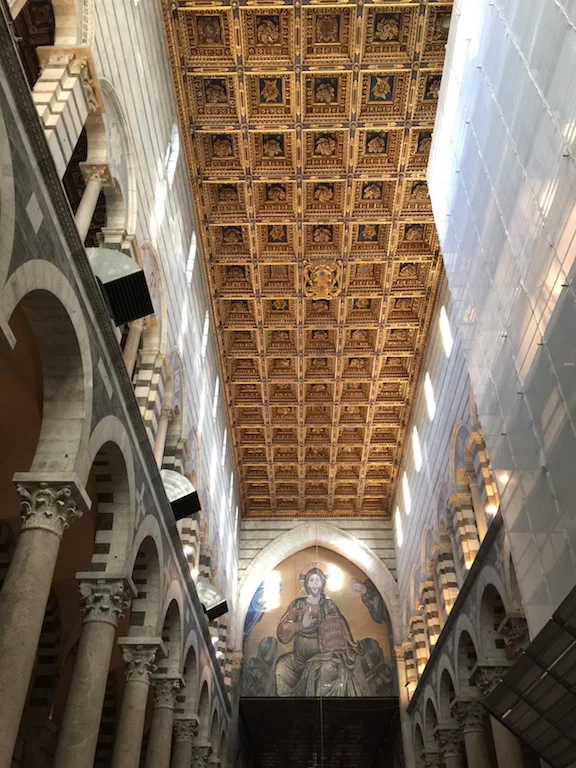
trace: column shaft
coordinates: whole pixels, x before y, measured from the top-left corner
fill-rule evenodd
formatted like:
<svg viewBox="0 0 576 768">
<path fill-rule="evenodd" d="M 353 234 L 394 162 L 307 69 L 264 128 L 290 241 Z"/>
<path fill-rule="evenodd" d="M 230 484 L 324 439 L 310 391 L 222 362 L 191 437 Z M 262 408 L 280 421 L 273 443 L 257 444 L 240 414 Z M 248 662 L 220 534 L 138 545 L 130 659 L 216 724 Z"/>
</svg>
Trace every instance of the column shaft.
<svg viewBox="0 0 576 768">
<path fill-rule="evenodd" d="M 80 581 L 80 592 L 84 613 L 84 620 L 70 687 L 60 731 L 54 764 L 55 768 L 92 768 L 96 751 L 100 723 L 117 623 L 119 618 L 129 605 L 131 595 L 137 594 L 132 581 L 124 576 L 96 578 L 91 573 L 77 574 Z"/>
<path fill-rule="evenodd" d="M 129 377 L 131 378 L 133 373 L 136 362 L 138 350 L 143 331 L 143 320 L 137 320 L 130 323 L 128 335 L 123 352 L 123 356 Z"/>
<path fill-rule="evenodd" d="M 470 480 L 469 485 L 472 499 L 472 503 L 480 542 L 482 542 L 487 532 L 487 526 L 486 513 L 482 503 L 482 500 L 479 488 L 477 482 L 475 479 Z"/>
<path fill-rule="evenodd" d="M 469 768 L 491 768 L 491 763 L 487 747 L 485 734 L 483 730 L 475 729 L 471 730 L 464 730 L 464 739 L 467 763 Z"/>
<path fill-rule="evenodd" d="M 171 764 L 171 768 L 191 768 L 192 752 L 192 741 L 183 741 L 175 740 L 174 746 L 174 750 Z"/>
<path fill-rule="evenodd" d="M 41 528 L 23 529 L 18 539 L 13 557 L 0 596 L 0 701 L 2 705 L 2 715 L 0 719 L 0 768 L 10 768 L 12 757 L 34 665 L 46 607 L 61 540 L 57 534 Z"/>
<path fill-rule="evenodd" d="M 498 768 L 525 768 L 520 742 L 516 736 L 498 720 L 492 716 L 490 716 L 494 744 L 496 753 Z"/>
<path fill-rule="evenodd" d="M 464 764 L 463 755 L 455 754 L 445 755 L 444 758 L 445 768 L 463 768 Z"/>
<path fill-rule="evenodd" d="M 87 181 L 85 190 L 79 205 L 75 216 L 75 220 L 81 241 L 84 242 L 87 236 L 92 220 L 100 193 L 102 190 L 102 182 L 94 178 L 92 178 Z"/>
<path fill-rule="evenodd" d="M 151 728 L 146 757 L 145 768 L 169 768 L 170 763 L 173 723 L 174 719 L 174 710 L 169 707 L 155 707 L 152 720 Z"/>
<path fill-rule="evenodd" d="M 148 679 L 128 679 L 125 684 L 124 693 L 118 726 L 112 761 L 111 768 L 139 768 L 146 708 L 150 684 Z"/>
</svg>

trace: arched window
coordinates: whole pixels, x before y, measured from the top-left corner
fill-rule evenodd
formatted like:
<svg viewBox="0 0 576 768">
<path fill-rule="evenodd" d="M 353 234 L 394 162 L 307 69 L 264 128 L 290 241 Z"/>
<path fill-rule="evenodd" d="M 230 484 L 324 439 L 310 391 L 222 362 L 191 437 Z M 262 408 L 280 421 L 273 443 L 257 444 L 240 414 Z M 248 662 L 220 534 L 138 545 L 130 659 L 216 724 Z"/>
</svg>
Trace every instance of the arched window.
<svg viewBox="0 0 576 768">
<path fill-rule="evenodd" d="M 169 143 L 166 151 L 164 165 L 167 180 L 170 187 L 172 186 L 178 159 L 180 146 L 179 133 L 177 124 L 175 123 L 172 127 Z"/>
</svg>

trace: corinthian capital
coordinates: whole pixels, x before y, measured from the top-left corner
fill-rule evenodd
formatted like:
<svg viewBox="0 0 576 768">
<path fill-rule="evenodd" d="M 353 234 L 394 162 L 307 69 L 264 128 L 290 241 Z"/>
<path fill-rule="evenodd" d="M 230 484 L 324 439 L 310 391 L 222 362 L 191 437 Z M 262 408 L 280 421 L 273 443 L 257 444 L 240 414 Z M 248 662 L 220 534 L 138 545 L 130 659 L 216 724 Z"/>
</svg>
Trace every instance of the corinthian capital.
<svg viewBox="0 0 576 768">
<path fill-rule="evenodd" d="M 174 721 L 174 737 L 176 741 L 183 742 L 193 742 L 197 737 L 199 724 L 197 718 L 186 719 L 176 718 Z"/>
<path fill-rule="evenodd" d="M 445 758 L 455 756 L 463 755 L 463 734 L 461 730 L 455 727 L 451 728 L 439 727 L 436 733 L 437 739 L 441 750 Z"/>
<path fill-rule="evenodd" d="M 210 756 L 212 751 L 210 745 L 204 746 L 194 746 L 192 752 L 192 757 L 191 768 L 207 768 L 209 761 Z"/>
<path fill-rule="evenodd" d="M 125 666 L 125 674 L 127 682 L 136 681 L 149 682 L 152 674 L 156 671 L 155 659 L 160 645 L 153 643 L 150 644 L 126 645 L 122 644 L 122 649 Z"/>
<path fill-rule="evenodd" d="M 503 637 L 506 645 L 518 652 L 524 652 L 528 646 L 530 642 L 527 623 L 524 617 L 518 616 L 508 616 L 499 627 L 499 632 Z"/>
<path fill-rule="evenodd" d="M 22 500 L 20 510 L 23 523 L 22 529 L 43 529 L 51 532 L 61 537 L 74 519 L 82 516 L 82 511 L 78 505 L 78 496 L 74 483 L 40 481 L 38 482 L 25 482 L 16 484 L 16 488 Z M 16 482 L 19 476 L 15 474 Z"/>
<path fill-rule="evenodd" d="M 457 721 L 464 732 L 474 730 L 483 730 L 483 723 L 485 711 L 478 700 L 459 699 L 457 698 L 451 706 L 451 714 Z"/>
<path fill-rule="evenodd" d="M 83 611 L 83 622 L 96 621 L 110 623 L 116 626 L 119 619 L 129 606 L 132 599 L 137 593 L 132 581 L 128 577 L 120 576 L 96 577 L 91 573 L 79 573 L 77 577 L 79 584 L 80 598 Z"/>
<path fill-rule="evenodd" d="M 474 680 L 483 698 L 487 697 L 496 687 L 508 669 L 510 667 L 504 666 L 478 666 L 474 673 Z"/>
<path fill-rule="evenodd" d="M 154 703 L 156 708 L 163 708 L 174 709 L 177 694 L 184 685 L 184 681 L 179 677 L 176 678 L 168 677 L 166 678 L 157 678 L 152 681 L 154 696 Z"/>
<path fill-rule="evenodd" d="M 113 186 L 113 179 L 108 165 L 104 163 L 94 163 L 82 162 L 78 164 L 85 182 L 96 181 L 104 188 L 109 188 Z"/>
</svg>

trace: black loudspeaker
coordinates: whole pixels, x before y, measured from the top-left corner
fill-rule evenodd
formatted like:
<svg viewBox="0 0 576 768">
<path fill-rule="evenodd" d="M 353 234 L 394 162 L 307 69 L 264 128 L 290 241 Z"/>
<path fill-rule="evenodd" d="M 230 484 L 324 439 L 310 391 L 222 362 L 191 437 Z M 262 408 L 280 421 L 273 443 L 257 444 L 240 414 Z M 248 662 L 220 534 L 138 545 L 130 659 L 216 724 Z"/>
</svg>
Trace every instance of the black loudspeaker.
<svg viewBox="0 0 576 768">
<path fill-rule="evenodd" d="M 178 521 L 196 514 L 201 510 L 201 507 L 197 491 L 194 492 L 171 501 L 171 507 L 176 521 Z"/>
<path fill-rule="evenodd" d="M 119 326 L 154 313 L 154 309 L 143 270 L 138 265 L 130 256 L 119 250 L 104 248 L 88 248 L 87 253 L 90 265 L 97 279 L 109 313 L 115 324 Z"/>
<path fill-rule="evenodd" d="M 203 604 L 203 607 L 204 612 L 210 621 L 218 618 L 228 612 L 227 600 L 224 600 L 207 609 Z"/>
</svg>

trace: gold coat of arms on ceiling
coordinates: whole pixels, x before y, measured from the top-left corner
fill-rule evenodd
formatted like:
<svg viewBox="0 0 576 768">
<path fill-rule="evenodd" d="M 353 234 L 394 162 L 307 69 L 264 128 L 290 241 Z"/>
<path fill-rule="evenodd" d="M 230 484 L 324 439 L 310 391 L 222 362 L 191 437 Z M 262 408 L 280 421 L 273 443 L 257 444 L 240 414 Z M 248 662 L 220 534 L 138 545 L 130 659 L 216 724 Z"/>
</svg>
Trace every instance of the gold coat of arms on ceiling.
<svg viewBox="0 0 576 768">
<path fill-rule="evenodd" d="M 341 293 L 342 267 L 342 260 L 337 260 L 332 264 L 304 261 L 304 296 L 315 300 L 320 299 L 329 299 L 336 298 Z"/>
</svg>

